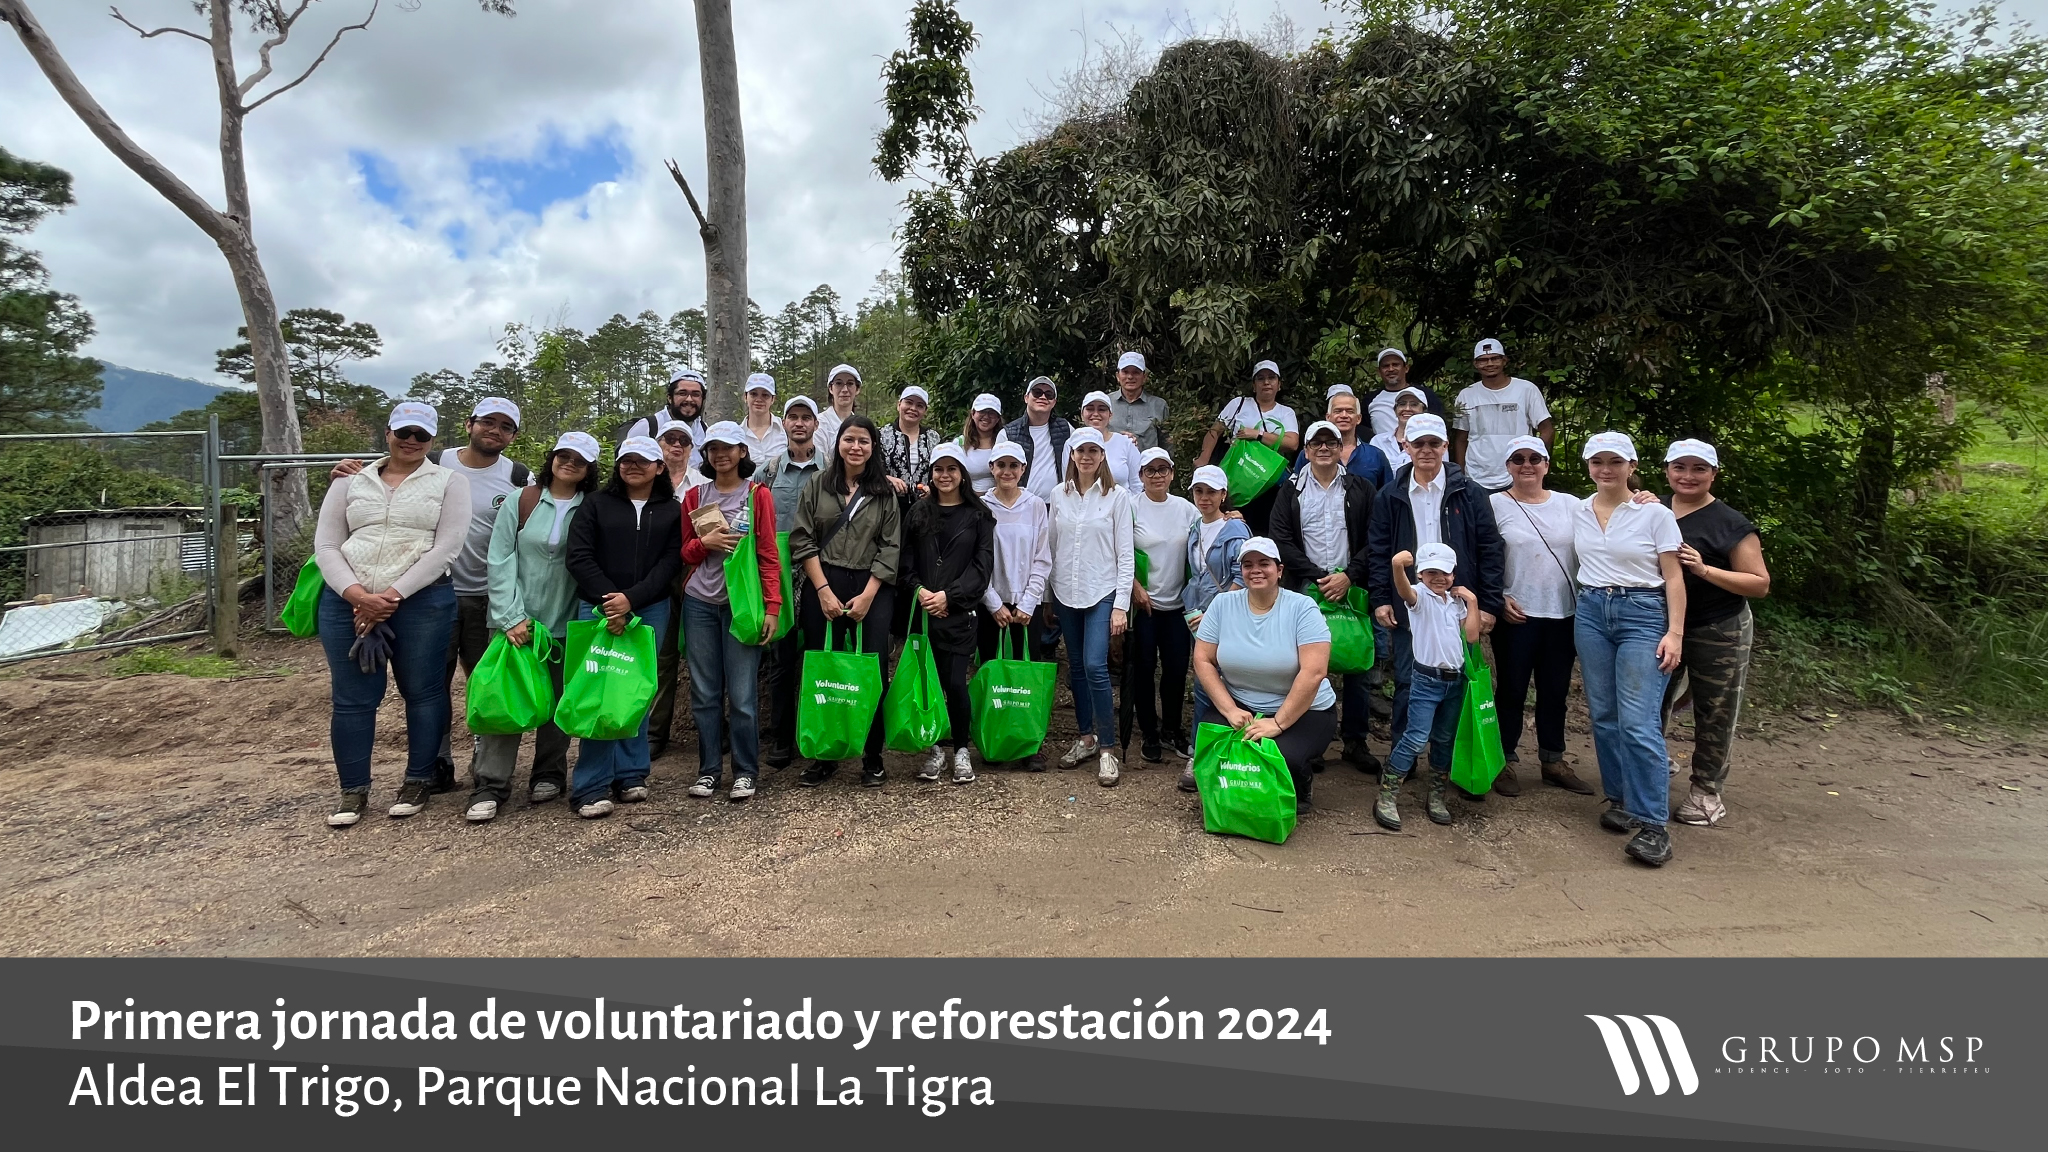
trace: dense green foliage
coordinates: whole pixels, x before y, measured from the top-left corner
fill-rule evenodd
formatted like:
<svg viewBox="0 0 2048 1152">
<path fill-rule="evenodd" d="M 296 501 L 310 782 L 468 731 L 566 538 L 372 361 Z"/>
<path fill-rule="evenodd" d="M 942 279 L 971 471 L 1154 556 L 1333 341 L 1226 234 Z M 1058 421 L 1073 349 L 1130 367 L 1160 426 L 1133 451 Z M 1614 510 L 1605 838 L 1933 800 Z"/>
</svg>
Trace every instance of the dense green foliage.
<svg viewBox="0 0 2048 1152">
<path fill-rule="evenodd" d="M 101 388 L 99 363 L 80 354 L 93 332 L 92 320 L 74 296 L 52 290 L 39 256 L 10 239 L 32 230 L 45 216 L 73 204 L 70 175 L 60 169 L 15 156 L 0 147 L 0 433 L 82 430 L 82 415 L 98 406 Z"/>
</svg>

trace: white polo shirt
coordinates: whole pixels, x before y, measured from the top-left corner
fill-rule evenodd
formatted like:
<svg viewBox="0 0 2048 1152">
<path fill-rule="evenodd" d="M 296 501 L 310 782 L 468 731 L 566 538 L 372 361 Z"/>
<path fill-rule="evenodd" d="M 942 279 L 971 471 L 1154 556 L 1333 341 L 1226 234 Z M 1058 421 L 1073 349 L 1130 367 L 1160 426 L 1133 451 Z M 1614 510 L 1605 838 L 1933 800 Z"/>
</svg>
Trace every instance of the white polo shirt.
<svg viewBox="0 0 2048 1152">
<path fill-rule="evenodd" d="M 1441 517 L 1446 488 L 1446 469 L 1440 469 L 1435 477 L 1425 485 L 1416 481 L 1412 472 L 1408 489 L 1416 534 L 1416 551 L 1428 544 L 1441 543 Z"/>
<path fill-rule="evenodd" d="M 1612 512 L 1605 531 L 1600 526 L 1591 497 L 1583 501 L 1573 515 L 1573 544 L 1578 564 L 1578 583 L 1584 588 L 1661 588 L 1664 584 L 1659 557 L 1680 550 L 1682 534 L 1670 509 L 1659 503 L 1623 503 Z"/>
<path fill-rule="evenodd" d="M 1418 598 L 1409 608 L 1408 615 L 1414 663 L 1446 672 L 1464 667 L 1464 636 L 1461 626 L 1468 612 L 1463 600 L 1450 593 L 1436 593 L 1420 583 L 1413 585 Z"/>
</svg>

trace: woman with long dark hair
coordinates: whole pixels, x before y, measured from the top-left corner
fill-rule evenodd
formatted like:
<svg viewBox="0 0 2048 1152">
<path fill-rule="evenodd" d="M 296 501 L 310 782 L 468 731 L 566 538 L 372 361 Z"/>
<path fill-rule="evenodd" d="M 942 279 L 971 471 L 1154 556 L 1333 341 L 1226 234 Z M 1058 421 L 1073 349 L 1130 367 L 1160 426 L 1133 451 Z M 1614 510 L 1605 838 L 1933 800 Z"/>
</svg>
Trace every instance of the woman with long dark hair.
<svg viewBox="0 0 2048 1152">
<path fill-rule="evenodd" d="M 939 780 L 950 756 L 953 783 L 966 784 L 975 778 L 969 746 L 968 680 L 977 639 L 977 603 L 988 589 L 994 562 L 994 519 L 967 480 L 963 453 L 957 445 L 943 444 L 936 450 L 930 469 L 931 495 L 913 504 L 905 520 L 905 581 L 930 619 L 929 634 L 949 717 L 950 735 L 932 750 L 919 778 Z"/>
<path fill-rule="evenodd" d="M 621 442 L 611 478 L 572 522 L 568 564 L 580 598 L 575 619 L 604 619 L 612 635 L 622 634 L 635 614 L 659 636 L 668 626 L 670 587 L 681 565 L 681 511 L 658 443 L 638 435 Z M 647 799 L 650 764 L 647 723 L 644 717 L 637 734 L 622 740 L 582 740 L 573 779 L 572 806 L 579 816 L 595 819 L 610 815 L 616 802 L 638 803 Z"/>
<path fill-rule="evenodd" d="M 835 637 L 859 625 L 863 650 L 886 658 L 895 582 L 900 571 L 902 528 L 897 496 L 879 458 L 880 433 L 869 417 L 851 414 L 837 427 L 829 466 L 808 484 L 798 499 L 796 523 L 790 534 L 790 559 L 802 569 L 800 616 L 807 651 L 826 647 L 828 628 Z M 862 785 L 877 788 L 885 782 L 882 718 L 878 709 L 864 748 Z M 838 764 L 813 760 L 798 779 L 803 786 L 821 785 L 836 772 Z M 889 670 L 883 658 L 883 681 L 885 689 Z"/>
<path fill-rule="evenodd" d="M 519 648 L 532 644 L 534 629 L 543 629 L 559 644 L 548 666 L 556 698 L 562 693 L 563 673 L 560 644 L 575 604 L 576 590 L 567 568 L 568 529 L 578 510 L 597 488 L 598 441 L 584 432 L 563 433 L 544 464 L 537 485 L 524 488 L 499 506 L 488 553 L 489 624 Z M 508 799 L 522 735 L 479 735 L 472 796 L 465 817 L 475 824 L 492 820 Z M 536 730 L 528 802 L 544 803 L 560 796 L 567 789 L 569 738 L 551 720 Z"/>
<path fill-rule="evenodd" d="M 976 396 L 971 409 L 963 424 L 961 437 L 955 441 L 963 451 L 966 471 L 975 493 L 984 496 L 996 486 L 989 455 L 1002 436 L 1004 424 L 1000 399 L 993 394 L 983 393 Z"/>
</svg>

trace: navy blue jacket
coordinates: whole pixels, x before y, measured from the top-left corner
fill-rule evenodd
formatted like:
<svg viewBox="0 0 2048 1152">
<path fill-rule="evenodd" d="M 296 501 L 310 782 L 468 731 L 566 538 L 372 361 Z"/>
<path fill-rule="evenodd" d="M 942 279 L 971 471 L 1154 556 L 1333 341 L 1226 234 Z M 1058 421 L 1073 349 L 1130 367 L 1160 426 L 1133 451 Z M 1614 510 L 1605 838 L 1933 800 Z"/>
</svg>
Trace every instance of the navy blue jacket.
<svg viewBox="0 0 2048 1152">
<path fill-rule="evenodd" d="M 1498 617 L 1504 612 L 1504 545 L 1493 516 L 1489 493 L 1468 481 L 1461 466 L 1445 462 L 1445 492 L 1441 507 L 1440 536 L 1457 553 L 1455 583 L 1473 591 L 1480 609 Z M 1406 607 L 1394 590 L 1390 566 L 1392 556 L 1401 551 L 1416 551 L 1416 538 L 1409 489 L 1413 464 L 1398 469 L 1391 484 L 1378 491 L 1368 535 L 1368 586 L 1371 606 L 1394 605 L 1397 617 L 1405 620 Z"/>
</svg>

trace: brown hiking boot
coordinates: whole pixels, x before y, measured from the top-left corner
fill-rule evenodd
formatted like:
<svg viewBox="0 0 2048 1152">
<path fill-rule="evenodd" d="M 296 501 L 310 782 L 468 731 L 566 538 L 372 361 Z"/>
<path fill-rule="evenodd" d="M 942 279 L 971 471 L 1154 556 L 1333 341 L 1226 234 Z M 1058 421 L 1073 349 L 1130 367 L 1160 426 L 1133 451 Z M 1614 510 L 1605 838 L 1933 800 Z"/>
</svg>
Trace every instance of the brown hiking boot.
<svg viewBox="0 0 2048 1152">
<path fill-rule="evenodd" d="M 1523 792 L 1516 773 L 1516 763 L 1510 760 L 1503 767 L 1493 782 L 1492 791 L 1506 797 L 1517 797 Z"/>
<path fill-rule="evenodd" d="M 1542 779 L 1544 783 L 1562 788 L 1579 795 L 1593 795 L 1596 789 L 1578 777 L 1571 767 L 1560 762 L 1555 762 L 1542 765 Z"/>
</svg>

